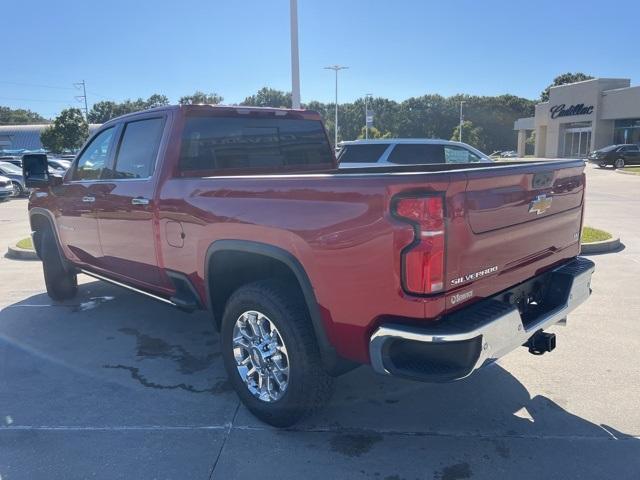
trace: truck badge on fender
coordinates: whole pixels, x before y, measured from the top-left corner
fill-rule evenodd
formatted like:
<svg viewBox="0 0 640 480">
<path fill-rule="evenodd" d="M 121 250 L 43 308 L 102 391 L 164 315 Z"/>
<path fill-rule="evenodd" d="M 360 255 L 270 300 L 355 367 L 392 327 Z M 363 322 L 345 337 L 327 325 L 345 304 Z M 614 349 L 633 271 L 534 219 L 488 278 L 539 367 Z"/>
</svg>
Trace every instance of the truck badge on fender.
<svg viewBox="0 0 640 480">
<path fill-rule="evenodd" d="M 543 194 L 538 196 L 530 203 L 529 213 L 535 213 L 539 215 L 543 213 L 551 207 L 552 201 L 552 197 L 548 197 Z"/>
</svg>

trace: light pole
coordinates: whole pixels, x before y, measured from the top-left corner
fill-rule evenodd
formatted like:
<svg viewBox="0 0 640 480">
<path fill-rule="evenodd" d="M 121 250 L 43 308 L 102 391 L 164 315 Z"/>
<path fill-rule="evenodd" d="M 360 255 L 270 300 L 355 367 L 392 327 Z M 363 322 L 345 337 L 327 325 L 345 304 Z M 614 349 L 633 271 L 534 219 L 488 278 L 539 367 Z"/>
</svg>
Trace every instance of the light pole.
<svg viewBox="0 0 640 480">
<path fill-rule="evenodd" d="M 290 18 L 291 40 L 291 59 L 292 81 L 292 108 L 296 109 L 300 109 L 300 89 L 299 66 L 298 32 L 297 4 L 297 0 L 290 0 Z"/>
<path fill-rule="evenodd" d="M 365 139 L 368 139 L 369 117 L 368 102 L 368 98 L 372 98 L 372 93 L 367 93 L 366 95 L 365 93 Z"/>
<path fill-rule="evenodd" d="M 463 103 L 464 105 L 465 101 L 460 101 L 460 108 L 459 127 L 459 142 L 462 142 L 462 138 L 463 120 Z"/>
<path fill-rule="evenodd" d="M 326 69 L 335 71 L 335 123 L 334 127 L 335 131 L 335 136 L 334 147 L 337 151 L 338 145 L 338 72 L 343 69 L 347 69 L 350 67 L 338 65 L 334 65 L 330 66 L 324 67 Z"/>
</svg>

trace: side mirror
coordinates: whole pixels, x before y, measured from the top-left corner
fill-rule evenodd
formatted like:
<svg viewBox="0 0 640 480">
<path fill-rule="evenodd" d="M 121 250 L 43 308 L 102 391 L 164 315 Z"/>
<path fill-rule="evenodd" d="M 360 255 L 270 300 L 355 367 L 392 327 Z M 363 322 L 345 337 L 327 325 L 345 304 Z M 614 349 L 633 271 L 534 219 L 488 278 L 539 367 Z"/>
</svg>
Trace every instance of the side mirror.
<svg viewBox="0 0 640 480">
<path fill-rule="evenodd" d="M 47 156 L 46 154 L 25 154 L 22 158 L 22 167 L 26 188 L 42 188 L 57 185 L 61 183 L 63 178 L 49 174 Z"/>
</svg>

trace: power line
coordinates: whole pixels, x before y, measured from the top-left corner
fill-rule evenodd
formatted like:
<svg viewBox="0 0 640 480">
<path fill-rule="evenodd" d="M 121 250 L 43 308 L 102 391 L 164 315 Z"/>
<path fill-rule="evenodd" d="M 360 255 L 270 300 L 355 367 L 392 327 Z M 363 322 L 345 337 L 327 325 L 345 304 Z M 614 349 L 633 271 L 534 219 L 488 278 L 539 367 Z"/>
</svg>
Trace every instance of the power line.
<svg viewBox="0 0 640 480">
<path fill-rule="evenodd" d="M 59 100 L 35 99 L 27 98 L 5 97 L 0 97 L 0 99 L 7 100 L 19 101 L 38 102 L 59 103 L 69 103 L 69 100 Z"/>
</svg>

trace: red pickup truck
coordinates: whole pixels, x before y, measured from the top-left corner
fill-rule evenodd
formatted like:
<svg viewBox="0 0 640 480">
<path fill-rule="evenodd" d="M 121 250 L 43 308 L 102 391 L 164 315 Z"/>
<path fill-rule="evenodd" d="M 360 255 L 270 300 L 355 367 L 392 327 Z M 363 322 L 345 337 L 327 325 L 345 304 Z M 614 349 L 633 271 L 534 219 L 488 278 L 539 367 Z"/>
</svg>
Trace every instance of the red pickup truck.
<svg viewBox="0 0 640 480">
<path fill-rule="evenodd" d="M 63 179 L 48 174 L 45 155 L 25 156 L 23 170 L 30 187 L 37 187 L 30 197 L 29 212 L 35 249 L 42 260 L 47 291 L 55 301 L 74 297 L 80 272 L 186 310 L 208 309 L 221 333 L 221 350 L 230 381 L 246 406 L 263 421 L 280 426 L 290 425 L 328 400 L 333 378 L 359 364 L 369 364 L 379 373 L 433 382 L 459 380 L 523 344 L 536 355 L 554 349 L 555 336 L 542 330 L 565 319 L 569 312 L 589 297 L 593 262 L 579 257 L 585 183 L 584 161 L 420 165 L 339 170 L 318 113 L 308 111 L 198 105 L 160 108 L 128 115 L 106 122 L 88 141 Z"/>
</svg>

